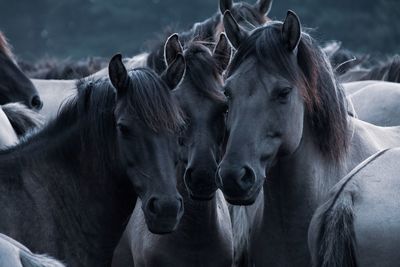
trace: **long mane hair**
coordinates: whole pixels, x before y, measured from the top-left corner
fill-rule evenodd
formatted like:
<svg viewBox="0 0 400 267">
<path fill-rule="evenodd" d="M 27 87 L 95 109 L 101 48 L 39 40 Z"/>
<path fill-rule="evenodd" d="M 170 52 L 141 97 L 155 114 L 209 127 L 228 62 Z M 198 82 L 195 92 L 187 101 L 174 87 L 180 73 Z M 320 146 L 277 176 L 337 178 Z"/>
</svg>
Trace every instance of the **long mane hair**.
<svg viewBox="0 0 400 267">
<path fill-rule="evenodd" d="M 272 62 L 276 68 L 280 70 L 281 74 L 300 88 L 306 107 L 306 115 L 311 127 L 312 132 L 322 153 L 333 160 L 338 161 L 341 159 L 348 146 L 348 128 L 346 100 L 343 90 L 335 77 L 331 66 L 325 55 L 311 36 L 303 32 L 297 50 L 297 62 L 292 60 L 292 57 L 283 44 L 281 34 L 283 24 L 280 22 L 272 22 L 253 31 L 250 36 L 243 41 L 237 52 L 231 64 L 228 75 L 231 75 L 245 59 L 251 56 L 257 59 L 258 63 L 265 68 Z"/>
<path fill-rule="evenodd" d="M 225 102 L 225 98 L 221 90 L 222 86 L 222 77 L 220 73 L 223 72 L 219 68 L 215 58 L 212 56 L 210 48 L 206 46 L 201 42 L 196 41 L 192 41 L 184 45 L 184 54 L 186 65 L 185 80 L 188 80 L 195 87 L 196 91 L 209 98 L 216 101 L 221 102 Z M 221 87 L 218 87 L 214 81 L 221 81 Z"/>
<path fill-rule="evenodd" d="M 78 160 L 72 156 L 74 149 L 84 152 L 85 157 L 84 161 L 89 161 L 90 157 L 97 158 L 102 162 L 97 168 L 109 169 L 110 165 L 114 166 L 117 159 L 117 154 L 115 142 L 116 138 L 116 124 L 114 114 L 117 101 L 116 91 L 107 77 L 96 80 L 84 79 L 77 82 L 77 94 L 65 102 L 57 117 L 46 125 L 43 130 L 27 138 L 10 150 L 0 151 L 0 155 L 7 155 L 11 150 L 21 154 L 31 155 L 25 149 L 31 149 L 35 150 L 39 149 L 58 157 L 64 157 L 72 161 Z M 135 69 L 129 72 L 131 86 L 124 97 L 127 101 L 126 106 L 132 114 L 142 121 L 144 125 L 154 131 L 175 131 L 181 127 L 183 123 L 180 110 L 172 97 L 167 85 L 162 81 L 154 71 L 144 68 L 142 69 Z M 39 147 L 45 143 L 45 150 Z"/>
</svg>

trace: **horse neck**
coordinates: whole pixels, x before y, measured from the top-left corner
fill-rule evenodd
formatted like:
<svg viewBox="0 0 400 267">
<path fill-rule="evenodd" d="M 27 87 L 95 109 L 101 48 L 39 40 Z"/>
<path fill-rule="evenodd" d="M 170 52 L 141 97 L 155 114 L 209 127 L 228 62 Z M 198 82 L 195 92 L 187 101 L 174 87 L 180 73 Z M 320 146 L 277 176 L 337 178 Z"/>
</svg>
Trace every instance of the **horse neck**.
<svg viewBox="0 0 400 267">
<path fill-rule="evenodd" d="M 326 198 L 330 188 L 342 177 L 343 171 L 343 164 L 330 161 L 322 154 L 311 133 L 309 127 L 305 124 L 301 143 L 297 151 L 292 155 L 284 159 L 280 159 L 267 175 L 267 179 L 264 185 L 264 201 L 261 218 L 256 227 L 262 233 L 260 238 L 266 247 L 268 242 L 271 255 L 269 260 L 273 262 L 273 257 L 279 258 L 282 262 L 275 266 L 289 266 L 293 265 L 300 266 L 309 266 L 307 239 L 307 232 L 309 223 L 315 210 L 322 200 Z"/>
<path fill-rule="evenodd" d="M 40 133 L 21 147 L 21 151 L 16 151 L 24 161 L 23 169 L 21 175 L 27 191 L 39 202 L 45 199 L 46 203 L 46 209 L 40 212 L 45 214 L 47 223 L 52 224 L 51 228 L 56 228 L 53 238 L 63 241 L 64 246 L 68 248 L 67 252 L 56 248 L 56 256 L 64 257 L 70 266 L 109 266 L 111 261 L 113 252 L 124 229 L 124 225 L 133 209 L 136 201 L 136 197 L 122 172 L 118 171 L 120 167 L 116 166 L 108 168 L 99 166 L 107 166 L 107 162 L 118 162 L 113 156 L 108 159 L 98 157 L 98 151 L 82 145 L 90 141 L 81 139 L 80 130 L 78 126 L 74 124 L 49 135 L 45 133 Z M 46 193 L 38 195 L 37 191 Z"/>
<path fill-rule="evenodd" d="M 185 211 L 180 223 L 179 228 L 181 232 L 195 234 L 203 235 L 205 233 L 209 233 L 214 230 L 218 229 L 220 223 L 219 218 L 219 214 L 217 204 L 217 196 L 214 196 L 211 200 L 203 201 L 193 200 L 189 195 L 186 188 L 184 181 L 184 172 L 185 168 L 183 166 L 179 166 L 177 172 L 177 177 L 178 181 L 177 186 L 178 190 L 183 197 L 184 207 Z"/>
</svg>

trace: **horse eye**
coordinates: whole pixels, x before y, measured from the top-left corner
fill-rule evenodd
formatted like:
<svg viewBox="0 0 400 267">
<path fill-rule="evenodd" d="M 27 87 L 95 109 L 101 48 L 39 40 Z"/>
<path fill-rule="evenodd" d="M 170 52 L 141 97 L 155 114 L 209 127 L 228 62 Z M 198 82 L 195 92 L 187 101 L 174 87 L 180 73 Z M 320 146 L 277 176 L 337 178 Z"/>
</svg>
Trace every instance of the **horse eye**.
<svg viewBox="0 0 400 267">
<path fill-rule="evenodd" d="M 126 125 L 119 123 L 118 125 L 117 123 L 117 128 L 122 135 L 128 135 L 130 131 L 129 129 L 130 128 L 126 126 Z"/>
<path fill-rule="evenodd" d="M 283 89 L 282 89 L 278 92 L 277 97 L 276 97 L 278 101 L 282 102 L 286 102 L 288 97 L 290 94 L 292 90 L 292 88 L 288 87 Z"/>
</svg>

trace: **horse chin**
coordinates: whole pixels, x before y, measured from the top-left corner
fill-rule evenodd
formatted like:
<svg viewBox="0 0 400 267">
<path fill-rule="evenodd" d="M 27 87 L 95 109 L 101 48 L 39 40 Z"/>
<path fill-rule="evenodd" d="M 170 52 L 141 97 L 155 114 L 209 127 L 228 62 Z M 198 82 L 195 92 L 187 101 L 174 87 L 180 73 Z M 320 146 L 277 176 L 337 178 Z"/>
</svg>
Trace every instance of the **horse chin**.
<svg viewBox="0 0 400 267">
<path fill-rule="evenodd" d="M 254 204 L 261 190 L 262 186 L 256 190 L 252 191 L 255 192 L 247 196 L 241 197 L 236 197 L 232 198 L 224 194 L 224 196 L 227 202 L 232 205 L 243 206 L 249 206 Z"/>
<path fill-rule="evenodd" d="M 205 201 L 210 201 L 214 198 L 215 194 L 215 190 L 213 193 L 209 194 L 197 194 L 189 193 L 189 196 L 192 200 L 197 201 L 202 201 L 207 202 Z"/>
<path fill-rule="evenodd" d="M 179 224 L 179 220 L 175 219 L 158 219 L 156 222 L 152 220 L 147 220 L 146 218 L 146 223 L 148 227 L 148 230 L 153 234 L 161 235 L 166 234 L 168 234 L 174 232 L 177 228 Z"/>
</svg>

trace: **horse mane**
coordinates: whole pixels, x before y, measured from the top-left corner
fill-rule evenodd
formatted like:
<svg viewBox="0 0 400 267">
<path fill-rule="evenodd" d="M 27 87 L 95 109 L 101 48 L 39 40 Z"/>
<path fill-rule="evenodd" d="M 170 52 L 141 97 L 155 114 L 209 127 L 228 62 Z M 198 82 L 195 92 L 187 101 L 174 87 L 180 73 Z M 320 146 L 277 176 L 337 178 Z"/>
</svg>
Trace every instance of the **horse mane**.
<svg viewBox="0 0 400 267">
<path fill-rule="evenodd" d="M 237 2 L 239 3 L 234 3 L 231 9 L 230 10 L 232 14 L 236 20 L 239 25 L 246 28 L 248 30 L 252 30 L 266 23 L 271 20 L 268 17 L 263 14 L 261 14 L 255 10 L 251 4 L 246 2 Z"/>
<path fill-rule="evenodd" d="M 210 18 L 209 18 L 202 22 L 196 23 L 188 30 L 179 33 L 179 39 L 183 46 L 184 46 L 188 43 L 195 41 L 201 41 L 207 44 L 207 43 L 214 44 L 216 35 L 216 30 L 220 25 L 222 28 L 221 19 L 221 15 L 218 13 Z M 164 48 L 165 42 L 169 36 L 177 31 L 172 27 L 167 27 L 164 31 L 164 33 L 157 36 L 158 37 L 149 44 L 150 52 L 147 61 L 147 66 L 156 71 L 156 73 L 161 74 L 166 68 L 164 57 Z"/>
<path fill-rule="evenodd" d="M 96 168 L 103 168 L 103 171 L 111 170 L 117 161 L 117 154 L 115 142 L 116 138 L 116 125 L 114 113 L 117 103 L 115 90 L 108 78 L 104 77 L 96 80 L 89 78 L 79 80 L 76 85 L 77 89 L 77 94 L 65 101 L 56 118 L 51 121 L 39 132 L 24 139 L 14 147 L 10 149 L 22 154 L 30 154 L 25 149 L 40 147 L 42 142 L 46 142 L 47 152 L 66 157 L 69 161 L 76 161 L 76 158 L 69 158 L 74 149 L 82 150 L 87 158 L 93 157 L 101 161 L 87 161 L 93 164 L 102 163 Z M 146 69 L 135 69 L 130 71 L 131 85 L 124 98 L 126 102 L 122 105 L 153 131 L 179 131 L 184 122 L 179 108 L 173 99 L 168 88 L 153 71 Z M 10 150 L 0 151 L 0 155 L 9 153 Z M 48 140 L 53 136 L 59 136 L 60 138 Z M 31 143 L 37 143 L 40 145 L 30 146 Z M 71 138 L 66 141 L 61 138 Z"/>
<path fill-rule="evenodd" d="M 10 44 L 8 43 L 7 39 L 4 34 L 0 31 L 0 52 L 1 52 L 11 59 L 14 59 L 14 56 L 12 52 L 12 48 Z"/>
<path fill-rule="evenodd" d="M 212 100 L 215 100 L 219 102 L 225 102 L 225 98 L 218 84 L 213 81 L 221 81 L 221 88 L 222 86 L 222 79 L 221 75 L 222 71 L 220 70 L 216 61 L 212 55 L 210 49 L 201 42 L 195 41 L 185 45 L 184 55 L 186 62 L 186 71 L 184 79 L 190 81 L 195 88 L 197 92 L 199 92 Z M 209 78 L 212 77 L 213 79 Z"/>
<path fill-rule="evenodd" d="M 297 64 L 292 58 L 291 54 L 286 49 L 282 42 L 281 35 L 281 29 L 283 24 L 280 22 L 272 22 L 255 30 L 252 33 L 247 39 L 243 41 L 234 58 L 228 71 L 229 77 L 247 57 L 253 56 L 261 66 L 268 69 L 268 63 L 273 64 L 280 70 L 284 77 L 290 80 L 300 88 L 306 107 L 306 114 L 313 134 L 322 154 L 336 161 L 341 159 L 348 146 L 348 128 L 346 102 L 343 90 L 339 83 L 336 79 L 331 66 L 325 55 L 311 36 L 303 32 L 297 51 Z"/>
</svg>

